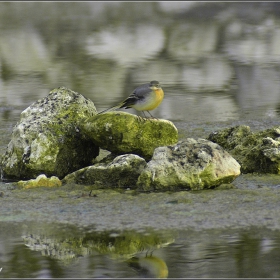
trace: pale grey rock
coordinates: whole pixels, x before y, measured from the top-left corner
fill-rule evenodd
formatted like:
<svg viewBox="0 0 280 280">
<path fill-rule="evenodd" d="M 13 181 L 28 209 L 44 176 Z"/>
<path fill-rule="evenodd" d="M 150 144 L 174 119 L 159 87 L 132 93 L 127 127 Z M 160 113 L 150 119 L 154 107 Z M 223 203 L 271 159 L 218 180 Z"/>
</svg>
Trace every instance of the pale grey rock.
<svg viewBox="0 0 280 280">
<path fill-rule="evenodd" d="M 231 183 L 240 173 L 240 165 L 233 157 L 220 146 L 210 141 L 203 139 L 197 139 L 189 138 L 183 141 L 179 141 L 176 145 L 156 148 L 152 160 L 148 162 L 147 166 L 138 178 L 137 185 L 139 190 L 149 191 L 154 190 L 167 190 L 188 189 L 197 190 L 214 187 L 224 183 Z"/>
<path fill-rule="evenodd" d="M 13 179 L 32 179 L 43 173 L 49 176 L 55 176 L 62 178 L 67 174 L 90 164 L 92 159 L 98 156 L 99 148 L 91 140 L 81 133 L 79 125 L 82 120 L 96 114 L 96 110 L 93 102 L 87 99 L 82 95 L 64 87 L 60 87 L 51 91 L 46 97 L 37 101 L 24 110 L 21 114 L 19 122 L 14 127 L 11 138 L 6 151 L 1 160 L 1 164 L 2 178 Z"/>
</svg>

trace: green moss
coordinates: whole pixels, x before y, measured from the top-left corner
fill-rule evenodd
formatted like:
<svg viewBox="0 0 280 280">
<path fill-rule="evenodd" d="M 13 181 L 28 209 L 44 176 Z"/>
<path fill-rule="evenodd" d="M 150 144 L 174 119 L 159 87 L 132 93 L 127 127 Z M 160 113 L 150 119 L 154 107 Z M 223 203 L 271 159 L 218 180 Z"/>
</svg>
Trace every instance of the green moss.
<svg viewBox="0 0 280 280">
<path fill-rule="evenodd" d="M 47 178 L 44 174 L 37 177 L 37 178 L 33 180 L 23 181 L 19 181 L 17 182 L 17 186 L 24 189 L 36 188 L 41 187 L 45 187 L 56 188 L 61 186 L 62 184 L 62 183 L 57 177 L 53 176 L 51 178 Z"/>
<path fill-rule="evenodd" d="M 142 156 L 147 159 L 151 158 L 153 152 L 156 147 L 174 144 L 178 142 L 178 132 L 176 127 L 170 122 L 165 120 L 151 119 L 144 119 L 128 113 L 122 112 L 111 112 L 95 116 L 88 119 L 83 123 L 82 127 L 85 133 L 90 136 L 95 143 L 102 148 L 117 154 L 132 153 Z"/>
<path fill-rule="evenodd" d="M 279 174 L 280 170 L 280 159 L 278 156 L 277 148 L 278 150 L 280 145 L 279 139 L 280 131 L 279 127 L 276 127 L 255 133 L 251 132 L 249 126 L 236 126 L 238 127 L 229 128 L 210 134 L 207 140 L 217 143 L 227 150 L 240 164 L 242 173 L 256 172 L 265 173 L 272 173 Z M 275 154 L 273 150 L 273 149 L 275 149 Z M 269 149 L 271 153 L 268 152 Z"/>
<path fill-rule="evenodd" d="M 141 252 L 145 250 L 151 250 L 173 242 L 175 237 L 171 234 L 166 233 L 165 235 L 161 235 L 155 232 L 151 232 L 147 235 L 132 231 L 128 231 L 121 234 L 116 234 L 116 236 L 113 236 L 106 232 L 102 233 L 88 234 L 83 240 L 83 246 L 92 249 L 98 250 L 99 253 L 105 254 L 109 254 L 113 258 L 129 258 L 137 253 Z"/>
</svg>

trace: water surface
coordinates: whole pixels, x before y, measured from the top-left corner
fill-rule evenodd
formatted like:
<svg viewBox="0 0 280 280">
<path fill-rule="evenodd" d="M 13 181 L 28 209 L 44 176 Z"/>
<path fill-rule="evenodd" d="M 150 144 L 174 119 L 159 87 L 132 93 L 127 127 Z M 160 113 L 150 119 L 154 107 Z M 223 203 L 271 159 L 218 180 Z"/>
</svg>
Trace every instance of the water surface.
<svg viewBox="0 0 280 280">
<path fill-rule="evenodd" d="M 98 111 L 105 109 L 124 99 L 139 85 L 157 79 L 164 89 L 165 97 L 161 105 L 153 111 L 153 116 L 173 121 L 178 128 L 180 139 L 187 137 L 206 137 L 214 130 L 241 124 L 249 125 L 255 131 L 279 125 L 280 99 L 280 51 L 280 4 L 272 2 L 252 3 L 142 2 L 135 3 L 118 2 L 0 2 L 0 154 L 4 153 L 9 142 L 13 127 L 19 120 L 22 111 L 40 98 L 44 98 L 52 89 L 63 86 L 80 93 L 93 101 Z M 85 277 L 97 278 L 140 277 L 160 277 L 167 272 L 169 278 L 213 278 L 250 277 L 279 278 L 279 210 L 276 203 L 279 193 L 279 178 L 275 176 L 241 176 L 233 184 L 237 190 L 226 190 L 227 196 L 214 196 L 212 192 L 198 193 L 194 207 L 186 199 L 181 204 L 175 199 L 171 199 L 164 207 L 170 209 L 172 220 L 166 220 L 152 204 L 145 208 L 130 208 L 132 213 L 145 213 L 134 228 L 112 231 L 110 222 L 106 224 L 109 209 L 102 205 L 107 216 L 103 217 L 100 208 L 98 224 L 88 218 L 94 214 L 89 205 L 85 216 L 84 204 L 63 205 L 63 198 L 53 201 L 26 191 L 25 199 L 4 182 L 0 183 L 0 203 L 5 206 L 0 216 L 0 278 Z M 154 221 L 156 227 L 145 227 L 145 219 L 152 216 L 156 210 L 159 221 Z M 121 202 L 111 210 L 118 226 L 117 211 L 125 211 L 125 205 Z M 208 218 L 205 214 L 213 203 L 217 203 Z M 233 210 L 234 214 L 224 219 L 224 212 Z M 83 214 L 81 223 L 76 222 L 79 210 Z M 165 222 L 167 228 L 159 230 L 157 225 Z M 234 203 L 229 199 L 235 195 L 235 191 L 239 192 Z M 139 114 L 131 109 L 127 112 Z M 61 221 L 54 226 L 54 221 Z M 56 213 L 57 206 L 61 211 Z M 150 272 L 144 269 L 145 264 Z M 142 223 L 142 231 L 138 227 Z"/>
<path fill-rule="evenodd" d="M 280 244 L 279 231 L 271 231 L 260 228 L 253 228 L 245 230 L 215 230 L 195 231 L 191 230 L 169 231 L 155 231 L 151 230 L 133 231 L 96 232 L 92 229 L 88 228 L 79 229 L 72 226 L 65 226 L 54 224 L 45 225 L 35 224 L 24 224 L 20 227 L 13 224 L 4 224 L 6 229 L 1 231 L 1 269 L 0 278 L 148 278 L 276 278 L 280 278 L 279 257 Z"/>
</svg>

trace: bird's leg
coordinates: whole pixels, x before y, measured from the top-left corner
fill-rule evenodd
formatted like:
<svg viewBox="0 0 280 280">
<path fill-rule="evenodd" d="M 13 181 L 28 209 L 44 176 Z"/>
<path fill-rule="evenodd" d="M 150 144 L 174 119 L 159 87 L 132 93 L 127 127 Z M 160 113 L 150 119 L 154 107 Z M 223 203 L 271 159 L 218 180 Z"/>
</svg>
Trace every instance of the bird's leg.
<svg viewBox="0 0 280 280">
<path fill-rule="evenodd" d="M 156 119 L 158 119 L 153 116 L 152 115 L 149 111 L 147 111 L 151 117 L 151 118 Z"/>
<path fill-rule="evenodd" d="M 142 112 L 144 116 L 144 118 L 148 119 L 147 118 L 145 114 L 143 110 Z"/>
</svg>

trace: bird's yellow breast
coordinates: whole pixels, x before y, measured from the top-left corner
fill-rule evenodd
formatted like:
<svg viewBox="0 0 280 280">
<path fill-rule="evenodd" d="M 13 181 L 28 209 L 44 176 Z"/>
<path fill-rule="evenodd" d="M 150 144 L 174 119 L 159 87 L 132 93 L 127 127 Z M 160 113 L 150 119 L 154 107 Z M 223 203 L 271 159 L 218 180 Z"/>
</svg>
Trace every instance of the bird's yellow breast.
<svg viewBox="0 0 280 280">
<path fill-rule="evenodd" d="M 162 101 L 164 97 L 164 93 L 162 89 L 153 89 L 145 98 L 140 104 L 140 102 L 132 106 L 134 108 L 137 110 L 142 111 L 149 111 L 154 109 L 159 106 Z"/>
</svg>

